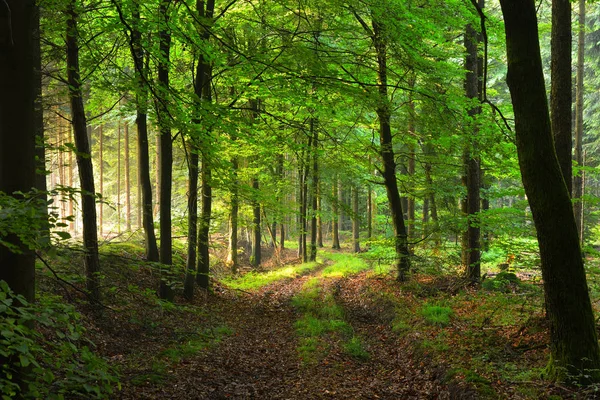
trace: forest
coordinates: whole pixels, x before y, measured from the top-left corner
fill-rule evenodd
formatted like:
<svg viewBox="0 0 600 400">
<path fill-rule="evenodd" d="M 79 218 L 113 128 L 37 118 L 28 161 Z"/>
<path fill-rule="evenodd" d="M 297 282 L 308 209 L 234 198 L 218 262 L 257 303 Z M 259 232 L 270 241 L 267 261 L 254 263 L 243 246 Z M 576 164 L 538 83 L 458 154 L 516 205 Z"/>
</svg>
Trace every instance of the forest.
<svg viewBox="0 0 600 400">
<path fill-rule="evenodd" d="M 600 69 L 600 7 L 596 1 L 575 0 L 0 0 L 0 393 L 3 399 L 600 399 Z"/>
</svg>

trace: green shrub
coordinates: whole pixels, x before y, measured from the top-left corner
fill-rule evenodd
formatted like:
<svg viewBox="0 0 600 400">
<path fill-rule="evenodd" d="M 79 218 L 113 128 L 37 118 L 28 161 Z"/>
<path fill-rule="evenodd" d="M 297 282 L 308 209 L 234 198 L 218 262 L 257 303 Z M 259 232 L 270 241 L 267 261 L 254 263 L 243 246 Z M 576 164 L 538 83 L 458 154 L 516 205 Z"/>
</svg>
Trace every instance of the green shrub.
<svg viewBox="0 0 600 400">
<path fill-rule="evenodd" d="M 30 304 L 21 296 L 17 296 L 11 292 L 6 282 L 0 280 L 0 357 L 11 361 L 0 366 L 0 391 L 3 400 L 18 397 L 29 399 L 61 399 L 75 397 L 91 399 L 102 399 L 113 397 L 114 388 L 119 386 L 117 375 L 109 366 L 106 361 L 92 352 L 88 346 L 93 344 L 83 338 L 85 331 L 78 323 L 80 316 L 72 307 L 58 302 L 56 298 L 44 297 L 36 304 Z M 20 377 L 21 387 L 15 381 L 16 376 Z"/>
</svg>

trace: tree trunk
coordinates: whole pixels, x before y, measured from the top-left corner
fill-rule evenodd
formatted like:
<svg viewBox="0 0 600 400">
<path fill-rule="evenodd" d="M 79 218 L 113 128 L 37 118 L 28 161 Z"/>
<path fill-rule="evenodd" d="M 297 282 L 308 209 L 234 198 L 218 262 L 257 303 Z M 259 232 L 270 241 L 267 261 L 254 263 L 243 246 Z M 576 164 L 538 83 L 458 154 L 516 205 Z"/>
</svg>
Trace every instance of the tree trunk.
<svg viewBox="0 0 600 400">
<path fill-rule="evenodd" d="M 317 245 L 320 249 L 324 247 L 323 238 L 323 230 L 322 209 L 322 205 L 321 186 L 320 181 L 317 188 Z"/>
<path fill-rule="evenodd" d="M 140 27 L 141 23 L 140 7 L 139 2 L 134 1 L 132 15 L 132 28 L 131 37 L 132 45 L 130 49 L 134 63 L 136 72 L 136 115 L 138 162 L 138 183 L 141 194 L 140 197 L 138 192 L 138 202 L 142 213 L 138 212 L 138 224 L 139 226 L 140 213 L 145 237 L 145 259 L 152 262 L 159 262 L 159 254 L 154 227 L 153 203 L 152 186 L 150 175 L 150 160 L 148 139 L 147 116 L 147 95 L 148 91 L 146 79 L 147 75 L 144 65 L 144 52 Z"/>
<path fill-rule="evenodd" d="M 100 301 L 100 293 L 98 277 L 100 269 L 98 253 L 98 238 L 93 169 L 89 142 L 87 134 L 87 124 L 83 101 L 82 88 L 79 66 L 79 46 L 77 32 L 78 13 L 76 0 L 71 0 L 67 6 L 67 30 L 66 34 L 67 56 L 67 77 L 69 85 L 69 95 L 71 107 L 72 122 L 77 153 L 76 157 L 82 193 L 81 199 L 83 227 L 83 241 L 85 254 L 86 286 L 92 301 Z"/>
<path fill-rule="evenodd" d="M 101 201 L 99 203 L 99 232 L 101 236 L 103 235 L 104 215 L 103 210 L 104 212 L 104 141 L 103 126 L 101 123 L 98 128 L 99 142 L 98 162 L 99 168 L 99 184 L 100 188 L 99 193 L 101 197 Z"/>
<path fill-rule="evenodd" d="M 237 273 L 238 267 L 238 222 L 239 200 L 238 162 L 237 155 L 232 160 L 232 166 L 233 182 L 231 190 L 231 198 L 229 224 L 229 242 L 227 262 L 231 268 L 233 273 Z"/>
<path fill-rule="evenodd" d="M 352 206 L 353 212 L 352 225 L 353 247 L 353 253 L 360 253 L 360 243 L 359 238 L 360 234 L 359 211 L 359 202 L 358 187 L 353 185 L 352 192 Z"/>
<path fill-rule="evenodd" d="M 547 311 L 550 324 L 550 337 L 551 361 L 549 365 L 549 376 L 561 379 L 571 378 L 584 381 L 599 379 L 600 356 L 593 312 L 591 306 L 575 220 L 572 210 L 569 193 L 554 149 L 539 46 L 535 4 L 534 0 L 500 0 L 505 22 L 508 66 L 508 83 L 514 108 L 517 152 L 524 186 L 534 219 L 539 243 Z"/>
<path fill-rule="evenodd" d="M 479 131 L 477 117 L 481 112 L 481 107 L 477 105 L 470 108 L 467 113 L 470 118 L 469 122 L 472 132 L 467 138 L 465 163 L 466 173 L 466 187 L 467 191 L 466 202 L 467 225 L 465 246 L 466 276 L 471 282 L 478 282 L 480 278 L 480 228 L 477 220 L 480 209 L 480 162 L 477 154 L 476 141 Z M 466 59 L 465 64 L 466 70 L 465 89 L 467 98 L 475 100 L 480 98 L 478 47 L 478 34 L 470 23 L 466 29 L 465 37 Z"/>
<path fill-rule="evenodd" d="M 256 197 L 258 196 L 259 192 L 259 182 L 258 177 L 254 177 L 252 181 L 252 186 L 255 198 L 253 201 L 253 219 L 252 230 L 253 234 L 252 247 L 252 253 L 250 259 L 250 264 L 255 268 L 259 267 L 261 264 L 261 208 L 260 203 Z"/>
<path fill-rule="evenodd" d="M 379 104 L 376 110 L 380 125 L 379 133 L 380 137 L 380 154 L 382 161 L 382 173 L 388 199 L 394 230 L 395 256 L 395 267 L 397 271 L 397 279 L 402 282 L 407 280 L 410 267 L 408 241 L 403 212 L 396 176 L 396 167 L 391 130 L 391 116 L 389 100 L 387 90 L 387 51 L 381 24 L 373 20 L 373 29 L 374 33 L 373 40 L 377 54 L 378 64 L 377 76 L 378 75 Z"/>
<path fill-rule="evenodd" d="M 39 127 L 36 116 L 36 87 L 39 77 L 36 68 L 35 52 L 39 45 L 39 38 L 37 34 L 39 27 L 39 19 L 38 8 L 33 0 L 8 0 L 0 5 L 0 79 L 0 191 L 12 196 L 21 197 L 14 192 L 29 192 L 36 186 L 35 139 Z M 29 301 L 33 301 L 35 294 L 35 276 L 34 253 L 30 249 L 26 249 L 15 235 L 7 235 L 2 239 L 22 249 L 20 253 L 11 252 L 6 246 L 0 246 L 0 280 L 4 280 L 15 293 L 23 296 Z M 7 15 L 9 11 L 12 24 L 12 30 L 5 25 L 9 21 Z"/>
<path fill-rule="evenodd" d="M 170 282 L 171 278 L 170 267 L 172 263 L 172 240 L 171 203 L 172 181 L 172 163 L 173 159 L 172 152 L 171 122 L 168 108 L 169 96 L 169 79 L 171 36 L 169 26 L 169 8 L 172 0 L 161 0 L 159 6 L 159 17 L 161 21 L 158 35 L 160 56 L 158 66 L 158 97 L 156 101 L 158 122 L 160 134 L 159 143 L 160 187 L 160 244 L 159 261 L 164 267 L 162 273 L 159 291 L 159 295 L 161 299 L 173 300 L 174 294 Z"/>
<path fill-rule="evenodd" d="M 371 240 L 373 235 L 373 223 L 372 225 L 373 217 L 373 208 L 372 189 L 371 185 L 368 185 L 367 190 L 367 240 Z"/>
<path fill-rule="evenodd" d="M 117 233 L 120 234 L 121 232 L 121 138 L 122 134 L 121 129 L 122 129 L 120 120 L 117 122 L 118 126 L 117 151 L 117 188 L 116 192 L 117 196 L 116 204 L 117 224 Z"/>
<path fill-rule="evenodd" d="M 200 226 L 198 238 L 198 259 L 196 281 L 199 287 L 203 289 L 208 289 L 210 284 L 209 273 L 210 275 L 210 255 L 209 251 L 210 239 L 210 225 L 212 213 L 212 187 L 211 185 L 212 175 L 207 153 L 202 153 L 202 165 L 201 178 L 202 188 L 201 192 L 202 200 L 202 211 L 200 221 Z"/>
<path fill-rule="evenodd" d="M 196 278 L 203 289 L 209 288 L 209 245 L 210 223 L 212 208 L 212 191 L 210 179 L 211 175 L 207 152 L 203 152 L 202 178 L 202 186 L 203 202 L 201 226 L 199 236 L 197 227 L 198 223 L 198 214 L 197 209 L 198 201 L 197 196 L 198 190 L 199 146 L 200 142 L 206 147 L 210 146 L 210 140 L 201 140 L 205 138 L 192 137 L 188 138 L 189 153 L 189 161 L 188 226 L 188 255 L 185 281 L 184 286 L 184 296 L 189 299 L 193 298 L 194 273 L 196 269 Z M 196 98 L 196 115 L 193 122 L 198 127 L 201 123 L 201 117 L 205 103 L 210 103 L 212 99 L 210 86 L 211 80 L 211 66 L 205 54 L 201 50 L 196 67 L 194 91 Z M 200 22 L 206 19 L 212 20 L 214 8 L 214 0 L 209 0 L 206 5 L 206 11 L 204 1 L 197 1 L 196 8 Z M 210 36 L 210 27 L 198 25 L 198 29 L 202 31 L 202 42 L 207 42 Z M 197 261 L 196 248 L 200 254 Z M 206 194 L 208 199 L 203 198 Z M 200 235 L 202 241 L 198 240 Z M 205 133 L 209 134 L 210 129 Z M 202 269 L 202 274 L 198 273 Z"/>
<path fill-rule="evenodd" d="M 316 120 L 311 117 L 310 124 L 310 128 L 312 135 L 312 147 L 311 151 L 312 155 L 312 180 L 311 195 L 312 201 L 311 206 L 312 210 L 311 215 L 311 227 L 310 250 L 309 261 L 316 261 L 317 251 L 317 225 L 318 203 L 318 187 L 319 181 L 318 158 L 318 132 L 316 126 Z"/>
<path fill-rule="evenodd" d="M 552 0 L 551 62 L 551 85 L 550 108 L 551 123 L 554 140 L 554 146 L 565 182 L 570 194 L 572 190 L 572 135 L 571 131 L 572 115 L 572 79 L 571 64 L 572 58 L 571 53 L 572 49 L 571 16 L 571 2 L 567 0 Z"/>
<path fill-rule="evenodd" d="M 332 186 L 332 209 L 333 213 L 332 222 L 332 249 L 340 249 L 338 217 L 340 208 L 339 203 L 340 200 L 338 196 L 338 183 L 339 185 L 337 174 L 334 178 Z"/>
<path fill-rule="evenodd" d="M 575 121 L 575 161 L 578 167 L 583 166 L 583 133 L 584 129 L 583 122 L 584 79 L 585 29 L 585 21 L 586 17 L 585 0 L 579 0 L 578 42 L 577 61 L 576 88 Z M 578 232 L 580 232 L 580 242 L 583 243 L 583 202 L 582 198 L 583 192 L 583 182 L 582 173 L 580 172 L 573 177 L 572 197 L 574 202 L 573 206 L 576 222 L 578 226 Z"/>
<path fill-rule="evenodd" d="M 186 275 L 184 283 L 184 297 L 192 300 L 194 292 L 194 285 L 197 255 L 196 251 L 198 231 L 197 220 L 198 222 L 198 180 L 199 158 L 198 151 L 195 145 L 190 143 L 194 140 L 190 137 L 187 144 L 188 146 L 188 244 L 186 266 Z"/>
<path fill-rule="evenodd" d="M 126 122 L 124 130 L 124 148 L 125 156 L 124 154 L 125 172 L 125 185 L 126 187 L 125 208 L 126 229 L 129 233 L 131 230 L 131 190 L 130 167 L 129 144 L 129 124 Z"/>
</svg>

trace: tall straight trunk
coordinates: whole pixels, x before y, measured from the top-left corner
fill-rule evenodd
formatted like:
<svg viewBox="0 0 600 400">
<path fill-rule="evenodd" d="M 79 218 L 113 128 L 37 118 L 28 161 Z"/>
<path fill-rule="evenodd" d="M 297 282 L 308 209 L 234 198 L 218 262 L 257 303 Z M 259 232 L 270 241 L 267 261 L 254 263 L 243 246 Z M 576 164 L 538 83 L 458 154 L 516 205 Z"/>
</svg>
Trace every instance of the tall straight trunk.
<svg viewBox="0 0 600 400">
<path fill-rule="evenodd" d="M 407 227 L 407 233 L 409 238 L 416 237 L 415 230 L 415 199 L 413 195 L 409 195 L 407 198 L 407 218 L 408 222 Z M 408 133 L 414 140 L 415 134 L 415 118 L 416 120 L 415 111 L 415 105 L 413 99 L 413 93 L 412 90 L 408 92 Z M 413 143 L 409 143 L 408 148 L 407 174 L 411 180 L 415 173 L 415 147 Z M 409 88 L 414 89 L 416 82 L 414 75 L 409 76 Z"/>
<path fill-rule="evenodd" d="M 76 157 L 82 193 L 81 199 L 83 227 L 83 242 L 85 255 L 84 259 L 86 274 L 86 287 L 93 302 L 100 300 L 100 291 L 98 277 L 100 266 L 98 252 L 97 220 L 95 198 L 95 190 L 92 161 L 89 142 L 87 134 L 87 122 L 84 107 L 79 65 L 79 46 L 77 34 L 77 25 L 79 17 L 76 0 L 71 0 L 67 6 L 67 21 L 66 34 L 67 56 L 67 75 L 75 144 L 77 151 Z"/>
<path fill-rule="evenodd" d="M 12 22 L 12 32 L 4 25 L 0 35 L 0 190 L 8 195 L 19 197 L 16 192 L 29 192 L 36 186 L 35 163 L 35 138 L 39 128 L 35 105 L 39 76 L 36 72 L 36 50 L 39 46 L 39 19 L 38 8 L 33 0 L 7 0 L 0 7 L 4 23 L 11 22 L 5 14 L 10 11 Z M 2 239 L 20 248 L 22 252 L 14 252 L 0 244 L 0 280 L 4 280 L 15 293 L 22 295 L 29 301 L 33 301 L 35 296 L 35 267 L 33 250 L 26 249 L 16 235 L 7 235 Z M 5 359 L 0 358 L 0 363 L 5 363 Z"/>
<path fill-rule="evenodd" d="M 159 96 L 156 100 L 158 121 L 160 136 L 158 146 L 160 154 L 159 158 L 160 172 L 159 176 L 160 180 L 160 243 L 159 260 L 162 265 L 167 266 L 172 265 L 172 240 L 171 203 L 172 181 L 172 163 L 173 159 L 172 152 L 171 124 L 168 107 L 169 89 L 170 52 L 171 44 L 171 35 L 169 27 L 169 8 L 172 0 L 160 0 L 159 11 L 160 24 L 158 36 L 160 57 L 158 65 L 158 92 Z M 160 298 L 171 300 L 174 294 L 170 284 L 170 267 L 165 267 L 162 272 L 159 293 Z"/>
<path fill-rule="evenodd" d="M 302 226 L 301 244 L 302 250 L 302 258 L 303 262 L 308 262 L 308 249 L 307 245 L 308 225 L 309 190 L 308 189 L 308 180 L 310 168 L 310 156 L 313 136 L 309 136 L 306 150 L 304 153 L 305 158 L 302 162 L 303 164 L 302 188 L 301 186 L 302 196 L 302 210 L 301 214 L 302 220 L 301 224 Z"/>
<path fill-rule="evenodd" d="M 310 248 L 309 261 L 316 261 L 317 251 L 317 225 L 318 203 L 318 187 L 319 181 L 318 158 L 318 133 L 315 119 L 311 117 L 310 124 L 310 128 L 312 135 L 312 147 L 311 151 L 312 157 L 312 176 L 311 199 L 312 199 L 311 206 L 311 229 Z"/>
<path fill-rule="evenodd" d="M 233 273 L 237 273 L 238 267 L 238 223 L 239 201 L 239 192 L 238 169 L 239 165 L 237 156 L 234 156 L 232 160 L 232 165 L 233 183 L 231 189 L 231 198 L 229 222 L 229 241 L 227 262 L 231 268 Z"/>
<path fill-rule="evenodd" d="M 260 202 L 255 198 L 253 201 L 252 210 L 253 208 L 253 217 L 252 230 L 253 234 L 252 247 L 252 253 L 250 259 L 250 264 L 255 268 L 261 265 L 261 209 Z M 256 196 L 257 196 L 260 188 L 259 183 L 258 177 L 254 177 L 252 181 L 252 187 Z"/>
<path fill-rule="evenodd" d="M 339 202 L 340 200 L 338 196 L 338 183 L 339 185 L 337 174 L 334 178 L 332 185 L 332 208 L 333 214 L 332 221 L 332 249 L 340 249 L 339 234 L 338 216 L 339 212 Z"/>
<path fill-rule="evenodd" d="M 395 267 L 397 271 L 397 279 L 402 282 L 407 280 L 410 267 L 408 240 L 401 201 L 396 178 L 396 167 L 391 130 L 391 114 L 387 88 L 387 50 L 381 23 L 373 20 L 373 40 L 377 55 L 378 67 L 377 73 L 378 77 L 379 104 L 376 110 L 379 119 L 380 153 L 382 161 L 382 173 L 388 199 L 394 231 L 395 261 Z"/>
<path fill-rule="evenodd" d="M 373 233 L 373 208 L 372 189 L 371 185 L 368 185 L 367 190 L 367 240 L 368 240 L 372 239 Z"/>
<path fill-rule="evenodd" d="M 148 137 L 147 115 L 148 90 L 146 81 L 147 73 L 144 64 L 144 49 L 142 43 L 140 5 L 135 0 L 132 4 L 132 27 L 130 52 L 135 65 L 136 95 L 136 114 L 138 169 L 138 227 L 142 223 L 145 239 L 145 259 L 154 262 L 159 261 L 159 254 L 154 227 L 152 184 L 150 176 L 150 161 Z"/>
<path fill-rule="evenodd" d="M 116 203 L 117 223 L 117 233 L 121 233 L 121 142 L 122 130 L 121 123 L 119 120 L 117 124 L 118 124 L 117 150 L 117 199 Z"/>
<path fill-rule="evenodd" d="M 188 176 L 189 183 L 188 204 L 188 248 L 187 271 L 184 286 L 184 294 L 186 298 L 191 299 L 193 295 L 194 273 L 196 269 L 196 279 L 203 289 L 207 289 L 209 285 L 208 275 L 209 271 L 209 235 L 212 204 L 211 172 L 206 149 L 202 154 L 202 194 L 203 198 L 202 217 L 200 232 L 197 231 L 198 219 L 197 204 L 199 156 L 197 152 L 201 151 L 199 144 L 203 143 L 205 147 L 210 146 L 210 140 L 206 138 L 190 137 L 188 141 L 190 154 Z M 211 102 L 211 71 L 210 64 L 205 54 L 200 51 L 196 68 L 194 91 L 196 98 L 195 108 L 196 116 L 193 122 L 197 127 L 202 123 L 200 116 L 203 112 L 204 104 Z M 206 11 L 204 1 L 196 1 L 196 10 L 199 20 L 204 22 L 205 18 L 212 20 L 214 8 L 214 1 L 209 0 L 206 5 Z M 207 42 L 211 33 L 208 26 L 197 26 L 202 32 L 202 42 Z M 206 135 L 210 135 L 210 129 L 207 129 Z M 197 259 L 196 248 L 200 254 Z M 205 122 L 205 127 L 209 124 Z"/>
<path fill-rule="evenodd" d="M 579 0 L 578 35 L 577 67 L 576 80 L 575 128 L 575 161 L 579 167 L 583 165 L 583 132 L 584 128 L 583 123 L 584 72 L 585 36 L 585 21 L 586 17 L 585 0 Z M 573 177 L 573 186 L 572 191 L 574 203 L 573 205 L 575 218 L 580 234 L 580 241 L 583 242 L 583 202 L 582 198 L 583 190 L 583 182 L 582 173 L 580 172 Z"/>
<path fill-rule="evenodd" d="M 480 164 L 476 144 L 476 137 L 479 132 L 477 117 L 481 112 L 481 107 L 477 105 L 470 108 L 467 113 L 470 118 L 470 133 L 467 138 L 465 164 L 466 174 L 466 186 L 467 190 L 466 203 L 467 226 L 465 247 L 466 259 L 466 275 L 469 280 L 476 282 L 480 280 L 480 228 L 476 219 L 480 210 Z M 465 65 L 466 69 L 465 90 L 467 98 L 475 100 L 480 98 L 478 43 L 478 34 L 470 23 L 466 28 L 465 38 L 466 58 Z M 482 0 L 479 5 L 482 6 Z"/>
<path fill-rule="evenodd" d="M 98 162 L 99 166 L 99 191 L 101 198 L 103 201 L 99 202 L 99 232 L 101 236 L 103 233 L 104 217 L 104 153 L 104 141 L 103 126 L 101 123 L 98 128 L 99 142 Z"/>
<path fill-rule="evenodd" d="M 77 219 L 74 214 L 74 201 L 72 197 L 73 196 L 69 196 L 68 207 L 68 215 L 74 217 L 70 225 L 70 230 L 73 234 L 77 234 Z M 68 183 L 69 187 L 74 187 L 74 175 L 73 170 L 74 166 L 73 159 L 73 152 L 71 149 L 68 153 L 68 166 L 69 164 L 68 173 Z M 69 125 L 68 132 L 68 139 L 69 143 L 73 143 L 73 138 L 72 125 Z M 44 180 L 44 189 L 45 187 L 45 174 L 43 174 Z"/>
<path fill-rule="evenodd" d="M 353 247 L 353 252 L 357 253 L 360 252 L 360 244 L 359 240 L 360 232 L 359 234 L 360 229 L 359 218 L 359 200 L 358 187 L 353 185 L 352 190 L 352 206 L 353 212 L 352 225 Z"/>
<path fill-rule="evenodd" d="M 341 180 L 338 180 L 337 185 L 338 213 L 337 211 L 338 221 L 338 231 L 343 231 L 344 229 L 344 221 L 345 217 L 344 212 L 344 205 L 343 188 Z"/>
<path fill-rule="evenodd" d="M 547 313 L 550 323 L 550 339 L 551 360 L 549 366 L 549 376 L 561 379 L 571 378 L 582 381 L 598 380 L 598 370 L 600 366 L 600 351 L 579 242 L 578 234 L 569 194 L 554 147 L 539 46 L 535 0 L 500 0 L 504 17 L 507 47 L 508 75 L 507 79 L 514 107 L 517 152 L 523 183 L 532 212 L 539 244 Z"/>
<path fill-rule="evenodd" d="M 282 251 L 285 247 L 285 236 L 284 217 L 283 212 L 279 212 L 279 216 L 280 240 L 279 247 Z M 278 155 L 278 159 L 277 174 L 281 182 L 285 179 L 284 162 L 284 154 L 282 153 Z M 278 204 L 280 204 L 282 200 L 285 201 L 286 194 L 283 194 L 282 198 L 279 199 Z"/>
<path fill-rule="evenodd" d="M 197 255 L 196 250 L 198 230 L 197 224 L 198 218 L 198 184 L 199 156 L 195 145 L 188 143 L 188 221 L 188 244 L 186 266 L 186 277 L 184 283 L 184 297 L 192 300 L 194 291 L 194 273 L 196 266 Z M 188 139 L 190 142 L 192 139 Z"/>
<path fill-rule="evenodd" d="M 552 0 L 551 62 L 551 86 L 550 107 L 551 123 L 555 149 L 565 182 L 570 194 L 572 190 L 572 134 L 571 130 L 572 118 L 572 80 L 571 65 L 572 59 L 571 4 L 570 0 Z"/>
<path fill-rule="evenodd" d="M 210 237 L 210 226 L 212 211 L 212 174 L 210 164 L 207 153 L 202 153 L 202 160 L 201 181 L 202 187 L 201 194 L 202 198 L 201 201 L 202 205 L 199 231 L 198 238 L 198 256 L 196 280 L 199 287 L 205 289 L 209 289 L 210 257 L 209 253 Z"/>
<path fill-rule="evenodd" d="M 321 185 L 319 181 L 317 192 L 317 246 L 321 248 L 324 247 L 323 238 L 323 227 L 322 210 L 322 206 Z"/>
<path fill-rule="evenodd" d="M 130 167 L 129 144 L 129 124 L 126 122 L 124 130 L 124 149 L 125 179 L 126 192 L 125 201 L 125 209 L 126 229 L 129 233 L 131 230 L 131 190 Z"/>
</svg>

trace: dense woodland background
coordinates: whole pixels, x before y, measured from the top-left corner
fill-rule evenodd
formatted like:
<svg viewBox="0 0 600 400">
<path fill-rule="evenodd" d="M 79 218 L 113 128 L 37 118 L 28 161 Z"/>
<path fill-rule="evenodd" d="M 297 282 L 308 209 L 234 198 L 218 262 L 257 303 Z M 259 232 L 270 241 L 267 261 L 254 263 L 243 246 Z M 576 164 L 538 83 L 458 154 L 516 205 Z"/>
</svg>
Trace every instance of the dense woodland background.
<svg viewBox="0 0 600 400">
<path fill-rule="evenodd" d="M 600 357 L 592 308 L 597 312 L 600 299 L 600 178 L 598 48 L 600 9 L 594 2 L 542 1 L 536 3 L 542 71 L 551 110 L 532 115 L 552 122 L 556 152 L 544 152 L 542 135 L 528 143 L 538 149 L 528 166 L 521 155 L 518 108 L 506 83 L 511 54 L 507 54 L 511 7 L 526 17 L 530 1 L 470 1 L 154 0 L 44 0 L 0 5 L 0 46 L 8 48 L 26 34 L 34 45 L 26 58 L 36 73 L 27 78 L 37 103 L 27 115 L 9 111 L 19 101 L 4 94 L 2 115 L 25 121 L 36 135 L 35 154 L 20 151 L 14 129 L 2 128 L 2 158 L 18 157 L 1 168 L 0 181 L 21 180 L 20 156 L 36 162 L 36 190 L 4 183 L 0 193 L 0 305 L 0 353 L 2 398 L 166 398 L 178 394 L 194 398 L 407 398 L 550 398 L 593 397 L 598 389 Z M 540 256 L 538 243 L 553 243 L 533 215 L 534 203 L 546 206 L 542 223 L 569 242 L 570 224 L 559 218 L 553 192 L 524 191 L 521 172 L 541 166 L 536 179 L 551 182 L 543 161 L 557 158 L 560 184 L 570 189 L 576 231 L 574 264 Z M 230 385 L 236 374 L 217 382 L 206 378 L 244 367 L 258 374 L 260 335 L 284 337 L 270 362 L 293 371 L 282 387 Z M 370 371 L 376 364 L 388 389 L 372 384 L 355 393 L 329 366 L 342 370 Z M 2 22 L 34 10 L 32 29 L 24 32 Z M 569 308 L 554 309 L 555 300 L 590 312 L 574 322 L 563 317 Z M 315 374 L 325 376 L 331 386 L 316 387 L 297 385 Z M 227 365 L 222 352 L 254 355 Z M 295 322 L 272 310 L 291 309 Z M 23 265 L 31 263 L 36 252 L 35 278 Z M 583 254 L 586 275 L 578 278 Z M 573 286 L 560 286 L 573 274 Z"/>
</svg>

